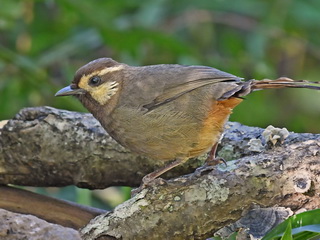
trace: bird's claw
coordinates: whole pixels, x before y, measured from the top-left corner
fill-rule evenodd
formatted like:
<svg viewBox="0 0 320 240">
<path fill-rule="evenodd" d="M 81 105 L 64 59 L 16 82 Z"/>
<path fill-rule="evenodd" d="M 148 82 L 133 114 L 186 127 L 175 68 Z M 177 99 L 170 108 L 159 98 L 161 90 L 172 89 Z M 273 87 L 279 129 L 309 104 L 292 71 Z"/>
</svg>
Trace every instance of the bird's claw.
<svg viewBox="0 0 320 240">
<path fill-rule="evenodd" d="M 207 159 L 205 164 L 209 166 L 214 166 L 220 164 L 220 163 L 224 163 L 227 168 L 227 162 L 221 157 L 216 157 L 214 158 L 209 158 Z"/>
<path fill-rule="evenodd" d="M 216 169 L 216 165 L 223 163 L 227 166 L 227 162 L 224 159 L 220 157 L 215 157 L 217 158 L 208 158 L 203 166 L 197 168 L 195 171 L 193 175 L 194 177 L 198 178 L 202 176 L 206 173 Z"/>
</svg>

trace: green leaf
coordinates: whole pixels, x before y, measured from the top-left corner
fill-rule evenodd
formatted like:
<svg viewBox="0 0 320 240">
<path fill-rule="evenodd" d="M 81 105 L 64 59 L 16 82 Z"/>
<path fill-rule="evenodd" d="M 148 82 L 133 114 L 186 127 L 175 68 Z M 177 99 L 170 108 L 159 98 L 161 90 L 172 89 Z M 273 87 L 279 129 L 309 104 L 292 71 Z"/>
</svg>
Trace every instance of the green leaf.
<svg viewBox="0 0 320 240">
<path fill-rule="evenodd" d="M 294 240 L 307 240 L 305 239 L 312 240 L 318 240 L 320 236 L 320 234 L 318 233 L 311 232 L 306 231 L 296 234 L 294 234 Z"/>
<path fill-rule="evenodd" d="M 290 219 L 287 225 L 286 229 L 282 237 L 281 236 L 281 240 L 292 240 L 292 229 L 291 222 Z"/>
<path fill-rule="evenodd" d="M 238 232 L 235 232 L 233 233 L 229 236 L 227 240 L 236 240 L 237 238 Z"/>
<path fill-rule="evenodd" d="M 264 236 L 262 239 L 263 240 L 279 239 L 279 237 L 286 235 L 287 231 L 289 231 L 288 227 L 293 230 L 291 232 L 295 239 L 299 239 L 303 240 L 308 239 L 311 237 L 317 236 L 320 232 L 320 209 L 315 209 L 298 214 L 291 217 L 286 220 L 277 226 Z M 291 225 L 290 228 L 289 224 Z"/>
</svg>

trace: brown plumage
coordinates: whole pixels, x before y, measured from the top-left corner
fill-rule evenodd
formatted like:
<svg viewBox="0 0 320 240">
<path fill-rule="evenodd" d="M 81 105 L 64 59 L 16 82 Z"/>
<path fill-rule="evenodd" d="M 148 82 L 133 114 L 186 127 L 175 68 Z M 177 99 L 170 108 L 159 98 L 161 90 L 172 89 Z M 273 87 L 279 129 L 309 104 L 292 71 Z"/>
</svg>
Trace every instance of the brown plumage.
<svg viewBox="0 0 320 240">
<path fill-rule="evenodd" d="M 145 184 L 163 173 L 191 158 L 207 152 L 217 144 L 226 122 L 234 107 L 241 103 L 243 97 L 255 90 L 274 88 L 307 88 L 320 90 L 320 86 L 315 86 L 308 82 L 296 81 L 286 78 L 280 78 L 276 80 L 264 80 L 258 81 L 254 80 L 244 81 L 233 75 L 207 66 L 158 65 L 135 67 L 120 63 L 108 58 L 101 58 L 89 63 L 78 70 L 71 85 L 59 91 L 55 96 L 75 95 L 90 112 L 97 118 L 108 133 L 118 142 L 132 151 L 152 158 L 157 161 L 176 160 L 168 165 L 146 176 L 143 181 Z"/>
</svg>

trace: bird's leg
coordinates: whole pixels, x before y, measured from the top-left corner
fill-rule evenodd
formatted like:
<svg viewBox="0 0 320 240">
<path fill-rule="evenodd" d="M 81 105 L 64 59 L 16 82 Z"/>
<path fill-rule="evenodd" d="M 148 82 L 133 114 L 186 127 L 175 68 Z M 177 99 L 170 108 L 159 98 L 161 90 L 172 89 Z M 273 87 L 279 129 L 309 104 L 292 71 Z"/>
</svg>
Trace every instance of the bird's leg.
<svg viewBox="0 0 320 240">
<path fill-rule="evenodd" d="M 172 162 L 171 162 L 163 167 L 158 169 L 153 172 L 150 173 L 143 177 L 142 182 L 143 185 L 146 185 L 164 173 L 177 166 L 186 161 L 188 159 L 178 159 Z"/>
<path fill-rule="evenodd" d="M 132 196 L 136 195 L 139 192 L 146 187 L 153 181 L 159 177 L 159 176 L 173 168 L 181 164 L 187 160 L 189 159 L 187 158 L 180 158 L 182 159 L 178 159 L 172 162 L 171 162 L 163 167 L 158 169 L 153 172 L 150 173 L 143 177 L 142 182 L 139 188 L 135 189 L 132 190 L 131 193 Z"/>
<path fill-rule="evenodd" d="M 226 161 L 222 158 L 220 157 L 216 157 L 216 153 L 218 145 L 218 143 L 216 143 L 211 149 L 207 158 L 205 162 L 205 165 L 210 166 L 214 166 L 218 164 L 223 162 L 226 166 L 227 165 Z"/>
<path fill-rule="evenodd" d="M 216 152 L 218 144 L 217 142 L 211 149 L 207 158 L 203 166 L 200 167 L 195 170 L 194 175 L 195 177 L 199 177 L 203 175 L 203 173 L 214 170 L 216 165 L 223 162 L 226 166 L 228 166 L 227 165 L 226 161 L 222 158 L 220 157 L 216 157 Z"/>
</svg>

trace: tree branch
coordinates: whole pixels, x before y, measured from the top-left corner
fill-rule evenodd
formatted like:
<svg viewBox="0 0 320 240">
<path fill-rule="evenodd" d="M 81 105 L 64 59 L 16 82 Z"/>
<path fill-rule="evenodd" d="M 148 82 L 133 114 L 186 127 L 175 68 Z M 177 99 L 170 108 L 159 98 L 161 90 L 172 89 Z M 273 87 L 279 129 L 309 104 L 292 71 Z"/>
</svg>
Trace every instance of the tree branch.
<svg viewBox="0 0 320 240">
<path fill-rule="evenodd" d="M 105 210 L 85 206 L 71 202 L 57 199 L 35 193 L 21 189 L 10 187 L 4 186 L 0 186 L 0 208 L 2 208 L 13 212 L 27 214 L 31 214 L 47 221 L 51 223 L 55 223 L 69 228 L 78 229 L 84 227 L 90 220 L 96 216 L 107 212 Z"/>
<path fill-rule="evenodd" d="M 143 176 L 164 164 L 131 153 L 113 140 L 103 129 L 98 122 L 89 114 L 73 112 L 46 107 L 27 108 L 20 111 L 13 119 L 8 121 L 0 131 L 0 184 L 11 184 L 33 186 L 62 186 L 73 185 L 93 189 L 103 188 L 120 185 L 135 186 L 139 185 Z M 201 164 L 197 159 L 185 165 L 170 172 L 167 177 L 176 176 L 190 172 Z"/>
<path fill-rule="evenodd" d="M 221 166 L 205 175 L 199 177 L 194 174 L 187 175 L 170 180 L 162 185 L 158 183 L 144 190 L 128 201 L 116 207 L 113 212 L 96 217 L 82 231 L 83 239 L 95 239 L 99 237 L 112 237 L 116 239 L 204 239 L 213 235 L 215 231 L 230 223 L 240 219 L 244 209 L 248 210 L 253 203 L 266 207 L 277 205 L 289 207 L 294 211 L 301 208 L 310 209 L 317 208 L 320 204 L 319 194 L 320 190 L 320 178 L 319 174 L 320 164 L 320 135 L 316 135 L 308 140 L 300 138 L 301 142 L 287 144 L 256 155 L 229 162 L 226 168 Z M 261 232 L 269 230 L 272 225 L 264 226 L 264 220 L 259 223 Z M 258 225 L 256 218 L 254 224 Z"/>
<path fill-rule="evenodd" d="M 165 239 L 163 238 L 180 239 L 202 238 L 210 236 L 221 227 L 239 219 L 244 209 L 248 209 L 255 203 L 264 206 L 272 206 L 276 204 L 285 207 L 289 207 L 294 211 L 301 208 L 312 209 L 320 205 L 319 194 L 320 134 L 300 134 L 290 133 L 288 138 L 285 130 L 252 128 L 235 123 L 228 123 L 219 153 L 221 157 L 239 160 L 229 161 L 227 167 L 220 165 L 211 171 L 196 171 L 196 173 L 174 178 L 166 182 L 160 180 L 119 206 L 112 212 L 99 216 L 93 220 L 81 231 L 84 239 L 94 239 L 101 236 L 119 239 Z M 75 113 L 46 107 L 23 109 L 15 118 L 6 123 L 0 131 L 0 183 L 37 186 L 61 186 L 73 184 L 83 187 L 94 188 L 103 188 L 113 185 L 122 185 L 137 186 L 144 175 L 159 167 L 160 163 L 138 156 L 127 151 L 110 138 L 90 114 Z M 192 172 L 202 160 L 193 160 L 179 168 L 173 169 L 166 177 L 170 178 Z"/>
</svg>

